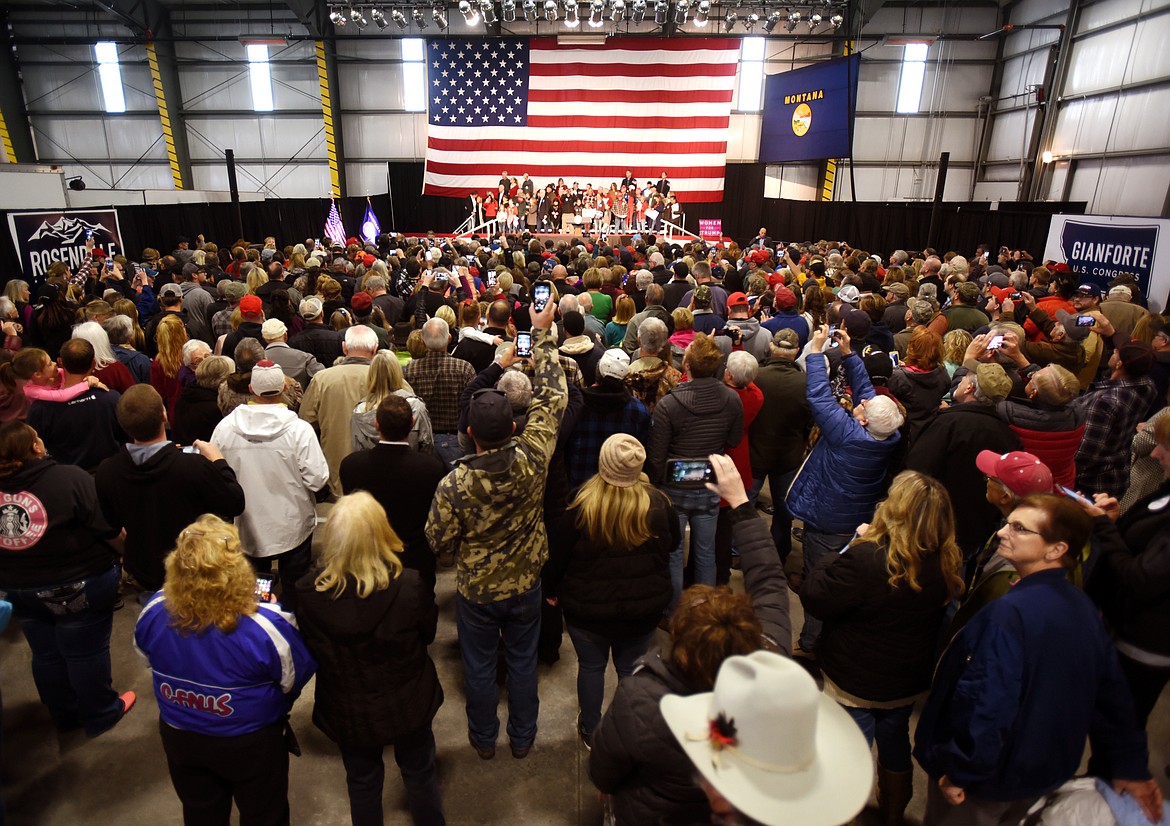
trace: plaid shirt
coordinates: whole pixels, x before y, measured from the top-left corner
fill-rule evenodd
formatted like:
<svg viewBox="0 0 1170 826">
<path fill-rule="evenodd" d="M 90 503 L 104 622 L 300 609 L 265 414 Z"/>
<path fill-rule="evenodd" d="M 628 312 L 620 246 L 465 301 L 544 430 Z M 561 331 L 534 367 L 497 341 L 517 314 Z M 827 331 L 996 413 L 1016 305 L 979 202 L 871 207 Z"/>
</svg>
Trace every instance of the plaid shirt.
<svg viewBox="0 0 1170 826">
<path fill-rule="evenodd" d="M 618 433 L 624 433 L 634 437 L 645 446 L 648 442 L 651 424 L 651 416 L 645 405 L 636 397 L 630 394 L 624 407 L 616 411 L 597 405 L 591 404 L 597 391 L 592 388 L 585 391 L 585 404 L 570 435 L 565 456 L 566 469 L 571 488 L 576 488 L 598 472 L 600 449 L 607 438 Z"/>
<path fill-rule="evenodd" d="M 404 376 L 418 396 L 425 402 L 434 432 L 448 434 L 457 432 L 461 398 L 465 387 L 475 376 L 475 370 L 469 362 L 451 356 L 444 352 L 428 351 L 423 357 L 412 360 L 404 369 Z"/>
<path fill-rule="evenodd" d="M 1124 493 L 1128 477 L 1131 442 L 1136 426 L 1153 403 L 1157 394 L 1156 386 L 1148 375 L 1137 378 L 1107 379 L 1096 382 L 1074 404 L 1085 413 L 1085 428 L 1082 442 L 1075 459 L 1077 468 L 1076 488 L 1087 495 L 1102 493 L 1120 497 Z"/>
</svg>

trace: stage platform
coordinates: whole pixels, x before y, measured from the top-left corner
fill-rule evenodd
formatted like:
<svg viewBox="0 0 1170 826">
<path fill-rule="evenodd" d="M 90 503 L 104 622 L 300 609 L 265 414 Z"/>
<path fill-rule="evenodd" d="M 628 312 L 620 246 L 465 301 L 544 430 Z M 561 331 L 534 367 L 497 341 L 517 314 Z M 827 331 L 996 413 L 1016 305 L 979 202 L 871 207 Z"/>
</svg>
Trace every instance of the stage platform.
<svg viewBox="0 0 1170 826">
<path fill-rule="evenodd" d="M 597 239 L 598 235 L 588 236 L 583 234 L 557 233 L 533 233 L 532 237 L 540 241 L 542 245 L 550 239 L 555 243 L 565 241 L 570 244 L 574 244 L 590 238 Z M 699 236 L 689 233 L 676 233 L 668 234 L 659 233 L 653 236 L 648 233 L 641 233 L 642 237 L 647 240 L 654 238 L 663 237 L 670 243 L 697 240 Z M 605 241 L 611 245 L 622 246 L 629 246 L 633 244 L 634 234 L 624 233 L 612 233 L 604 236 Z M 442 234 L 436 233 L 436 237 L 458 238 L 464 240 L 470 239 L 476 233 Z M 481 240 L 489 236 L 480 234 Z"/>
</svg>

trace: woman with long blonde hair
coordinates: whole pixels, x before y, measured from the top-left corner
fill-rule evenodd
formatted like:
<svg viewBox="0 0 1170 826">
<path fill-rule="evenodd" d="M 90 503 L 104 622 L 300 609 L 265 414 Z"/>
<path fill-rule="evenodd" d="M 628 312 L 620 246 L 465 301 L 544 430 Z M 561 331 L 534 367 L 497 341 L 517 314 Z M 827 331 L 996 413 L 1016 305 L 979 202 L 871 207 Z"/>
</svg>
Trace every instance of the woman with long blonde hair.
<svg viewBox="0 0 1170 826">
<path fill-rule="evenodd" d="M 165 313 L 156 327 L 157 356 L 152 361 L 150 380 L 151 385 L 159 392 L 167 406 L 168 421 L 174 421 L 174 406 L 181 392 L 182 386 L 178 378 L 179 371 L 182 366 L 182 353 L 188 337 L 185 327 L 180 317 L 173 313 Z"/>
<path fill-rule="evenodd" d="M 166 557 L 166 583 L 141 612 L 135 627 L 135 645 L 149 659 L 161 721 L 160 730 L 173 784 L 182 803 L 185 824 L 228 823 L 234 797 L 242 822 L 288 822 L 288 716 L 298 695 L 317 667 L 295 626 L 277 606 L 262 600 L 254 571 L 244 554 L 236 527 L 212 515 L 204 515 L 180 533 L 174 550 Z"/>
<path fill-rule="evenodd" d="M 354 451 L 369 449 L 376 445 L 380 439 L 375 420 L 377 410 L 382 400 L 392 394 L 405 398 L 412 410 L 414 421 L 408 440 L 412 449 L 428 453 L 433 450 L 433 432 L 425 402 L 414 393 L 413 389 L 403 376 L 401 364 L 393 352 L 385 350 L 378 352 L 372 360 L 368 372 L 366 396 L 355 406 L 351 418 L 351 436 Z"/>
<path fill-rule="evenodd" d="M 680 538 L 679 518 L 669 499 L 649 482 L 642 469 L 646 454 L 640 441 L 621 432 L 610 437 L 602 444 L 597 474 L 582 485 L 565 514 L 549 536 L 550 559 L 541 578 L 544 596 L 558 599 L 578 658 L 578 733 L 588 748 L 601 718 L 605 673 L 611 654 L 619 678 L 629 677 L 636 662 L 647 650 L 656 627 L 673 596 L 669 559 Z"/>
<path fill-rule="evenodd" d="M 825 622 L 815 652 L 824 677 L 825 693 L 837 701 L 854 718 L 871 744 L 876 740 L 878 756 L 878 800 L 885 823 L 899 822 L 913 794 L 909 723 L 915 700 L 930 688 L 937 644 L 948 605 L 963 589 L 961 552 L 955 540 L 955 520 L 947 490 L 936 480 L 914 471 L 903 471 L 892 481 L 887 498 L 878 505 L 872 523 L 859 526 L 856 536 L 842 553 L 831 556 L 806 576 L 799 596 L 805 609 Z"/>
<path fill-rule="evenodd" d="M 298 583 L 298 618 L 308 646 L 319 661 L 313 719 L 318 728 L 339 746 L 346 773 L 353 824 L 383 823 L 383 750 L 392 744 L 406 790 L 409 809 L 415 826 L 440 826 L 445 823 L 435 768 L 435 744 L 431 723 L 444 698 L 427 646 L 434 640 L 438 618 L 432 591 L 422 583 L 417 571 L 404 568 L 398 556 L 404 546 L 390 525 L 383 507 L 368 492 L 361 491 L 341 497 L 334 505 L 322 532 L 322 552 L 315 569 Z"/>
</svg>

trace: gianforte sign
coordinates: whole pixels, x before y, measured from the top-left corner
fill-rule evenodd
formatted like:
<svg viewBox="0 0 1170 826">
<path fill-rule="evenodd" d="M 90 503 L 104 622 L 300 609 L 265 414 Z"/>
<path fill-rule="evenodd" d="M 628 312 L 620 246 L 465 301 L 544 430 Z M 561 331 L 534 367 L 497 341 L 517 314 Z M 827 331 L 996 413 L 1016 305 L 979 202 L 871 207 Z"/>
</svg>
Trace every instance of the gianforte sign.
<svg viewBox="0 0 1170 826">
<path fill-rule="evenodd" d="M 1084 279 L 1104 287 L 1120 274 L 1131 274 L 1148 298 L 1151 309 L 1162 310 L 1166 307 L 1170 288 L 1170 248 L 1159 250 L 1160 241 L 1166 239 L 1170 246 L 1170 220 L 1137 217 L 1080 215 L 1054 215 L 1051 220 L 1044 258 L 1065 262 Z"/>
</svg>

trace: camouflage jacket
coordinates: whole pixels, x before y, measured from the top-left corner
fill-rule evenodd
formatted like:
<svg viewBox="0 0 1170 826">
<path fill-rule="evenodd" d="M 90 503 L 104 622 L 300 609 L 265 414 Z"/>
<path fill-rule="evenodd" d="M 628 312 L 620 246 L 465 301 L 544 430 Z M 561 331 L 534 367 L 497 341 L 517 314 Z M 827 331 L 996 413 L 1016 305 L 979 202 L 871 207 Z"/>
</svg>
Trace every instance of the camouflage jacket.
<svg viewBox="0 0 1170 826">
<path fill-rule="evenodd" d="M 426 535 L 434 553 L 453 552 L 457 562 L 457 591 L 469 601 L 481 604 L 497 602 L 525 593 L 535 587 L 549 552 L 542 505 L 549 461 L 555 447 L 559 425 L 567 403 L 567 381 L 557 358 L 556 342 L 547 331 L 535 331 L 533 397 L 522 434 L 501 448 L 458 460 L 455 469 L 439 483 L 426 524 Z"/>
<path fill-rule="evenodd" d="M 648 411 L 652 413 L 659 400 L 679 384 L 682 375 L 671 364 L 657 357 L 641 357 L 633 361 L 624 382 L 628 390 L 646 406 Z"/>
</svg>

